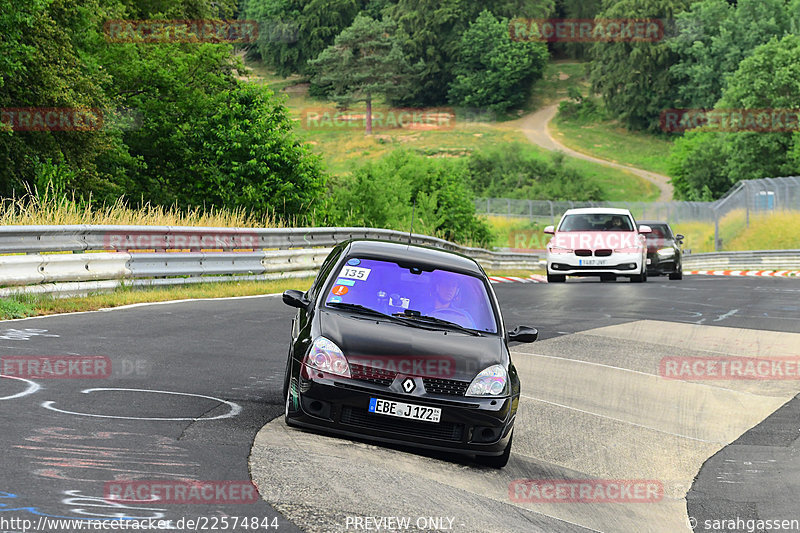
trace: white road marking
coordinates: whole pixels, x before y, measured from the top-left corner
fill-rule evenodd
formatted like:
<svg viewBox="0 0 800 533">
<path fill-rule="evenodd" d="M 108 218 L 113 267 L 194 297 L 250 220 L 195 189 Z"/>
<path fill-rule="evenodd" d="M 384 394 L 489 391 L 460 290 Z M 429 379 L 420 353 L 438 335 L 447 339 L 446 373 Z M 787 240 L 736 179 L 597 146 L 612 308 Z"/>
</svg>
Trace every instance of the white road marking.
<svg viewBox="0 0 800 533">
<path fill-rule="evenodd" d="M 736 314 L 739 310 L 738 309 L 734 309 L 724 314 L 719 316 L 719 317 L 713 320 L 716 322 L 718 322 L 730 317 Z"/>
<path fill-rule="evenodd" d="M 165 421 L 209 421 L 230 418 L 236 416 L 241 412 L 242 408 L 237 404 L 217 398 L 198 394 L 156 390 L 121 388 L 91 388 L 80 392 L 86 394 L 98 391 L 119 391 L 134 392 L 155 393 L 171 395 L 186 396 L 202 398 L 211 400 L 228 405 L 231 408 L 229 412 L 215 417 L 207 418 L 181 417 L 131 417 L 74 412 L 63 410 L 53 407 L 55 401 L 47 401 L 42 403 L 41 406 L 47 409 L 61 413 L 82 416 L 104 418 L 134 420 Z"/>
<path fill-rule="evenodd" d="M 0 401 L 14 399 L 18 398 L 32 394 L 36 392 L 41 388 L 40 385 L 30 380 L 24 378 L 13 376 L 0 375 L 0 378 L 16 379 L 24 382 L 28 383 L 28 388 L 25 390 L 13 395 L 2 397 L 0 397 Z"/>
</svg>

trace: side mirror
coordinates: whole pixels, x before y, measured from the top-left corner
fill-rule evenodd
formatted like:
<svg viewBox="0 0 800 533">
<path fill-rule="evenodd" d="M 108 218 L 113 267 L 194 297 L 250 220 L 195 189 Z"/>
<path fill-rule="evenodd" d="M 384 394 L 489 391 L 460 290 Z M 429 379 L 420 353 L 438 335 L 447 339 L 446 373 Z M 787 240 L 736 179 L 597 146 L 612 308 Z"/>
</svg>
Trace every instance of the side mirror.
<svg viewBox="0 0 800 533">
<path fill-rule="evenodd" d="M 538 338 L 538 330 L 532 327 L 520 325 L 515 328 L 509 332 L 509 341 L 523 342 L 528 343 L 535 342 Z"/>
<path fill-rule="evenodd" d="M 645 225 L 641 225 L 640 227 L 639 225 L 639 233 L 644 234 L 648 234 L 652 232 L 652 230 L 650 226 Z"/>
<path fill-rule="evenodd" d="M 554 235 L 555 233 L 555 231 L 554 226 L 550 225 L 548 226 L 546 226 L 543 231 L 545 234 L 549 234 Z"/>
<path fill-rule="evenodd" d="M 304 296 L 302 291 L 296 290 L 288 290 L 283 293 L 282 298 L 284 303 L 289 306 L 301 309 L 308 310 L 310 303 Z"/>
<path fill-rule="evenodd" d="M 681 244 L 682 244 L 684 239 L 685 239 L 685 236 L 681 234 L 678 234 L 675 236 L 677 241 Z"/>
</svg>

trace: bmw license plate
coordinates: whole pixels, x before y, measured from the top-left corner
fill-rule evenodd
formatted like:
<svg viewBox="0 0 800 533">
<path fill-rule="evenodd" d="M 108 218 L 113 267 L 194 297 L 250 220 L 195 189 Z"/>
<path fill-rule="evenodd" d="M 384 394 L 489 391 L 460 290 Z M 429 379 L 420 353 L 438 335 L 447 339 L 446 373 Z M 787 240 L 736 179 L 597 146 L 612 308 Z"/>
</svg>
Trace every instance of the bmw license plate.
<svg viewBox="0 0 800 533">
<path fill-rule="evenodd" d="M 603 266 L 607 264 L 607 260 L 603 259 L 588 259 L 584 260 L 579 260 L 579 265 L 582 266 Z"/>
<path fill-rule="evenodd" d="M 441 409 L 375 398 L 371 398 L 369 405 L 369 412 L 384 415 L 410 419 L 437 423 L 440 421 Z"/>
</svg>

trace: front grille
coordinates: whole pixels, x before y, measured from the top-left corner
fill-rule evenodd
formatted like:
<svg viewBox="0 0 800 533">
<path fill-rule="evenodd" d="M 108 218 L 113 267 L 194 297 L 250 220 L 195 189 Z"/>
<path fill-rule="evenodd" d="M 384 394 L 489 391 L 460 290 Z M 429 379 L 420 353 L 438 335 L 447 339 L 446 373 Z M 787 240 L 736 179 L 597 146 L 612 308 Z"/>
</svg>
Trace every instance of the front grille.
<svg viewBox="0 0 800 533">
<path fill-rule="evenodd" d="M 378 430 L 395 432 L 403 435 L 414 436 L 451 441 L 463 441 L 464 425 L 447 422 L 441 422 L 437 423 L 417 421 L 370 413 L 365 410 L 354 409 L 350 407 L 343 407 L 340 420 L 343 424 Z"/>
<path fill-rule="evenodd" d="M 459 396 L 464 396 L 469 386 L 469 382 L 460 381 L 436 378 L 423 378 L 423 382 L 425 387 L 426 392 L 436 394 L 454 395 Z"/>
<path fill-rule="evenodd" d="M 612 256 L 612 250 L 610 249 L 599 249 L 595 251 L 595 256 L 600 257 Z"/>
<path fill-rule="evenodd" d="M 390 386 L 394 380 L 396 375 L 396 372 L 378 368 L 369 367 L 362 365 L 350 363 L 351 379 L 369 382 L 375 384 L 386 386 Z"/>
<path fill-rule="evenodd" d="M 578 256 L 585 257 L 593 255 L 591 250 L 577 249 L 575 251 L 575 255 Z"/>
</svg>

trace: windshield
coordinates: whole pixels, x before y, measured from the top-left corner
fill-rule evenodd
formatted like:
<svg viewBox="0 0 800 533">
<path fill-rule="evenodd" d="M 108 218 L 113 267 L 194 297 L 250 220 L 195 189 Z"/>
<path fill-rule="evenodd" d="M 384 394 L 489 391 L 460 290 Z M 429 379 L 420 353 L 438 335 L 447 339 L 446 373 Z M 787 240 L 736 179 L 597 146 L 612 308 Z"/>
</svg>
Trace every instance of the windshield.
<svg viewBox="0 0 800 533">
<path fill-rule="evenodd" d="M 566 232 L 585 231 L 633 231 L 633 226 L 630 219 L 627 215 L 598 213 L 596 214 L 571 214 L 564 217 L 559 227 L 558 231 Z"/>
<path fill-rule="evenodd" d="M 448 321 L 468 329 L 489 333 L 497 333 L 498 327 L 486 286 L 480 278 L 440 269 L 428 272 L 401 266 L 392 262 L 380 260 L 351 258 L 338 274 L 325 299 L 326 307 L 341 303 L 358 305 L 387 314 L 401 314 L 413 320 L 415 316 L 436 318 Z"/>
<path fill-rule="evenodd" d="M 651 228 L 651 233 L 645 235 L 648 241 L 658 241 L 671 240 L 673 237 L 671 232 L 668 226 L 664 225 L 656 225 L 651 224 L 647 225 Z"/>
</svg>

